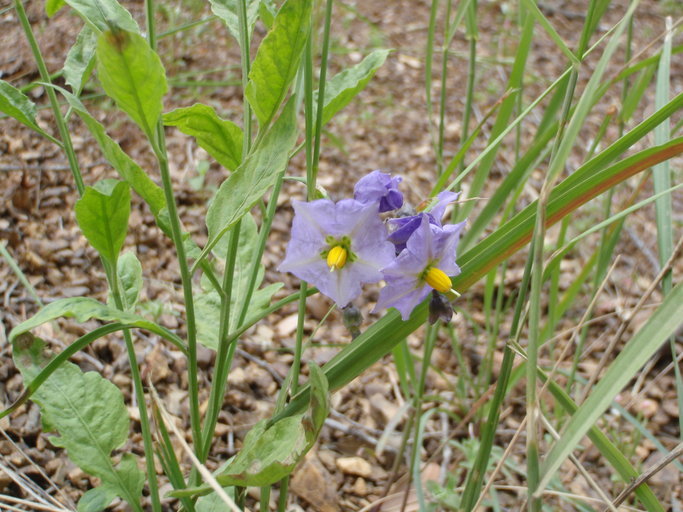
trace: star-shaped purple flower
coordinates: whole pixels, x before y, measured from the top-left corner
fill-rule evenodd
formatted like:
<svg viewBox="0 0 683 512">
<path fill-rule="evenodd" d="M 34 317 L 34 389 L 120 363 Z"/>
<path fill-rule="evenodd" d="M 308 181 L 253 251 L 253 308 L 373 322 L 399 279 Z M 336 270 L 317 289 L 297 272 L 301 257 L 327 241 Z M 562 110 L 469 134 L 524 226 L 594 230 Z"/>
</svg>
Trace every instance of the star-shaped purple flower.
<svg viewBox="0 0 683 512">
<path fill-rule="evenodd" d="M 327 198 L 310 202 L 293 201 L 295 214 L 292 227 L 292 236 L 286 251 L 286 257 L 277 270 L 288 272 L 316 286 L 321 292 L 334 300 L 342 308 L 361 294 L 361 284 L 377 282 L 383 278 L 380 269 L 391 263 L 395 253 L 393 245 L 387 241 L 387 231 L 378 213 L 379 202 L 365 204 L 352 199 L 345 199 L 335 203 Z"/>
<path fill-rule="evenodd" d="M 428 213 L 418 214 L 419 224 L 407 241 L 406 247 L 391 264 L 381 270 L 387 284 L 381 291 L 375 311 L 394 306 L 401 314 L 403 320 L 407 320 L 414 308 L 428 296 L 433 289 L 444 293 L 450 286 L 449 276 L 455 276 L 461 272 L 455 261 L 457 245 L 466 222 L 450 224 L 441 227 L 432 223 Z M 438 282 L 435 286 L 428 284 L 428 280 L 434 285 L 433 276 Z M 446 281 L 445 285 L 439 279 Z"/>
<path fill-rule="evenodd" d="M 402 181 L 402 177 L 393 177 L 389 174 L 375 170 L 359 180 L 354 187 L 354 199 L 363 203 L 370 203 L 379 201 L 379 212 L 385 212 L 398 209 L 403 205 L 403 195 L 398 189 L 398 184 Z"/>
<path fill-rule="evenodd" d="M 442 226 L 441 220 L 448 205 L 457 200 L 459 193 L 447 191 L 442 191 L 436 197 L 436 203 L 430 211 L 412 216 L 395 218 L 388 221 L 393 226 L 393 230 L 389 236 L 389 240 L 395 244 L 397 255 L 406 248 L 406 243 L 415 230 L 419 228 L 423 215 L 427 216 L 430 223 L 438 227 Z"/>
</svg>

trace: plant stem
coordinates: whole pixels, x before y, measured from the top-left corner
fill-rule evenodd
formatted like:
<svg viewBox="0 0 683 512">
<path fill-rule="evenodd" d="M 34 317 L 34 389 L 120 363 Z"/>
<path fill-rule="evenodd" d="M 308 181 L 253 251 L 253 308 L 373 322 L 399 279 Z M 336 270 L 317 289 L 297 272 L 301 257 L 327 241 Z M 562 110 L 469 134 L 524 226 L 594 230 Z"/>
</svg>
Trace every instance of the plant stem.
<svg viewBox="0 0 683 512">
<path fill-rule="evenodd" d="M 85 188 L 78 162 L 72 143 L 69 131 L 63 116 L 61 112 L 56 93 L 52 87 L 46 87 L 45 90 L 50 102 L 53 111 L 60 136 L 79 195 L 83 195 Z M 51 85 L 50 75 L 33 32 L 21 0 L 14 0 L 14 5 L 26 36 L 28 40 L 41 77 L 42 81 Z"/>
<path fill-rule="evenodd" d="M 240 231 L 240 222 L 238 222 L 231 231 L 226 256 L 226 263 L 222 288 L 223 292 L 221 299 L 218 340 L 218 348 L 208 407 L 203 426 L 202 444 L 198 455 L 199 461 L 204 462 L 208 456 L 215 427 L 221 408 L 227 382 L 227 376 L 229 372 L 237 341 L 229 338 L 230 318 L 232 296 L 233 278 Z"/>
<path fill-rule="evenodd" d="M 135 395 L 139 412 L 141 430 L 145 455 L 145 462 L 152 509 L 155 512 L 161 512 L 161 505 L 154 461 L 154 449 L 144 391 L 132 336 L 129 330 L 124 330 L 123 334 L 130 365 Z M 112 295 L 116 308 L 121 311 L 125 310 L 121 294 L 118 274 L 115 261 L 110 265 L 102 259 L 105 268 L 109 267 L 107 274 Z"/>
<path fill-rule="evenodd" d="M 154 148 L 159 164 L 161 177 L 170 220 L 171 234 L 177 255 L 180 271 L 186 314 L 187 344 L 188 352 L 188 390 L 189 394 L 191 426 L 193 443 L 197 452 L 201 446 L 201 435 L 198 388 L 197 349 L 196 324 L 191 276 L 186 256 L 181 227 L 174 195 L 166 153 L 164 147 L 165 142 L 159 140 L 159 147 Z M 159 133 L 163 135 L 163 130 Z"/>
</svg>

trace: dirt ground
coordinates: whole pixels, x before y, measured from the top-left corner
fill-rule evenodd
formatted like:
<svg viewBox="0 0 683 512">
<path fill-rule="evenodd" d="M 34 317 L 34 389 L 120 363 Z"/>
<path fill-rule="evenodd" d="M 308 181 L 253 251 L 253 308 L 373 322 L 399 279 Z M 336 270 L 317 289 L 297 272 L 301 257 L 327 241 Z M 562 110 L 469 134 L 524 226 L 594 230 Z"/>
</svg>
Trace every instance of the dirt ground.
<svg viewBox="0 0 683 512">
<path fill-rule="evenodd" d="M 409 202 L 417 205 L 434 183 L 435 163 L 425 105 L 424 60 L 430 2 L 405 0 L 346 1 L 334 4 L 331 74 L 360 60 L 372 47 L 395 48 L 364 92 L 329 125 L 322 152 L 319 183 L 334 197 L 350 196 L 355 179 L 376 168 L 402 175 Z M 73 207 L 78 196 L 64 155 L 55 146 L 12 120 L 0 117 L 0 239 L 45 304 L 62 297 L 88 296 L 106 301 L 106 282 L 96 254 L 87 244 L 74 220 Z M 319 442 L 292 477 L 293 500 L 304 510 L 328 512 L 366 509 L 385 492 L 408 413 L 393 364 L 378 364 L 333 397 L 334 410 Z M 476 373 L 486 346 L 481 340 L 483 285 L 479 283 L 463 297 L 453 325 L 462 347 L 462 358 L 456 357 L 447 338 L 440 339 L 432 360 L 437 371 L 429 374 L 427 395 L 438 395 L 445 412 L 431 416 L 423 449 L 423 481 L 433 480 L 456 487 L 463 485 L 463 464 L 479 428 L 479 416 L 459 424 L 467 412 L 482 406 L 474 392 L 457 393 L 455 389 L 463 372 Z M 296 324 L 296 307 L 292 304 L 262 322 L 243 336 L 232 372 L 209 463 L 212 469 L 236 452 L 247 429 L 272 411 L 275 393 L 288 369 Z M 164 110 L 203 102 L 213 106 L 227 118 L 240 120 L 239 49 L 219 21 L 161 39 L 159 51 L 171 81 Z M 70 506 L 96 482 L 67 460 L 42 432 L 37 405 L 28 404 L 0 423 L 2 464 Z M 632 216 L 616 251 L 622 257 L 606 294 L 598 302 L 590 339 L 598 341 L 580 369 L 588 374 L 595 367 L 605 343 L 601 333 L 612 332 L 656 274 L 654 209 L 646 208 Z M 143 265 L 148 313 L 169 329 L 183 329 L 182 295 L 173 244 L 160 233 L 147 207 L 135 197 L 126 247 L 135 250 Z M 227 174 L 213 162 L 199 187 L 196 167 L 210 158 L 189 138 L 169 127 L 166 135 L 182 221 L 201 246 L 206 240 L 205 216 L 207 200 Z M 506 3 L 481 2 L 475 121 L 499 98 L 506 82 L 516 29 Z M 631 413 L 643 418 L 653 436 L 670 450 L 679 442 L 678 409 L 670 355 L 665 354 L 645 370 L 641 381 L 618 398 Z M 152 335 L 138 332 L 136 344 L 144 379 L 149 375 L 171 414 L 182 418 L 189 434 L 185 361 L 181 355 Z M 4 335 L 39 307 L 4 259 L 0 259 L 0 351 L 0 396 L 9 405 L 24 388 Z M 101 339 L 73 359 L 84 370 L 96 370 L 123 389 L 134 422 L 130 440 L 123 450 L 143 454 L 125 348 L 120 337 Z M 0 4 L 0 77 L 18 87 L 39 79 L 34 60 L 10 2 Z M 25 6 L 51 72 L 60 71 L 66 53 L 82 24 L 67 8 L 48 20 L 39 1 L 29 0 Z M 153 156 L 137 130 L 103 95 L 93 80 L 84 93 L 86 104 L 123 148 L 157 180 Z M 446 121 L 446 157 L 458 151 L 465 93 L 468 45 L 460 31 L 455 38 L 450 59 Z M 303 185 L 293 182 L 285 186 L 264 260 L 267 282 L 286 281 L 275 300 L 295 291 L 296 282 L 274 270 L 284 254 L 291 218 L 290 199 L 304 197 Z M 324 364 L 349 337 L 336 311 L 317 329 L 331 303 L 318 295 L 310 299 L 307 334 L 315 333 L 307 357 Z M 528 99 L 532 99 L 563 71 L 563 60 L 551 40 L 538 28 L 529 65 Z M 618 412 L 611 411 L 603 428 L 618 438 L 638 469 L 650 467 L 660 457 L 652 441 L 640 437 Z M 102 158 L 86 128 L 74 117 L 69 124 L 87 185 L 116 174 Z M 663 31 L 665 14 L 683 15 L 666 2 L 643 1 L 637 12 L 634 49 L 642 48 Z M 584 1 L 551 1 L 542 9 L 572 48 L 583 24 Z M 518 510 L 525 495 L 523 434 L 509 458 L 522 472 L 506 471 L 497 497 L 506 510 Z M 525 415 L 523 383 L 511 394 L 502 415 L 496 445 L 505 449 Z M 161 8 L 160 32 L 209 14 L 207 4 L 181 0 Z M 682 509 L 683 491 L 679 473 L 671 466 L 650 481 L 660 500 Z M 38 334 L 58 349 L 97 325 L 66 321 L 41 327 Z M 589 443 L 580 458 L 603 488 L 619 492 L 607 464 Z M 578 248 L 564 268 L 562 287 L 572 283 L 598 238 Z M 515 162 L 511 143 L 499 153 L 485 197 Z M 202 404 L 207 398 L 214 353 L 200 350 Z M 562 479 L 567 490 L 586 497 L 594 494 L 568 465 Z M 526 254 L 512 257 L 505 289 L 511 293 L 519 283 Z M 6 471 L 0 471 L 0 494 L 28 497 Z M 604 111 L 620 99 L 609 96 L 596 109 L 591 133 L 580 134 L 588 147 Z M 398 497 L 383 504 L 382 511 L 399 511 L 406 482 L 402 477 L 390 491 Z M 625 12 L 625 1 L 614 2 L 602 23 L 604 32 Z M 578 321 L 589 298 L 589 293 L 558 327 L 560 333 Z M 543 176 L 532 175 L 519 207 L 535 199 Z M 683 62 L 673 63 L 672 96 L 683 91 Z M 43 86 L 29 89 L 28 96 L 44 108 L 48 103 Z M 40 108 L 39 124 L 55 132 L 50 109 Z M 375 290 L 359 306 L 370 323 Z M 679 237 L 683 211 L 683 198 L 678 194 L 674 205 Z M 125 2 L 138 21 L 143 21 L 143 3 Z M 300 176 L 304 171 L 301 155 L 293 160 L 288 173 Z M 412 351 L 421 354 L 420 330 L 408 339 Z M 575 510 L 566 502 L 549 500 L 552 510 Z M 653 111 L 653 95 L 646 93 L 642 112 Z M 577 153 L 566 164 L 574 170 L 584 155 Z M 485 146 L 487 128 L 469 155 Z M 417 510 L 413 492 L 405 510 Z M 534 135 L 531 127 L 523 135 L 523 143 Z M 633 321 L 634 328 L 646 321 L 644 316 Z M 494 360 L 492 384 L 500 361 Z M 161 476 L 164 493 L 171 488 Z M 614 70 L 624 57 L 616 56 Z"/>
</svg>

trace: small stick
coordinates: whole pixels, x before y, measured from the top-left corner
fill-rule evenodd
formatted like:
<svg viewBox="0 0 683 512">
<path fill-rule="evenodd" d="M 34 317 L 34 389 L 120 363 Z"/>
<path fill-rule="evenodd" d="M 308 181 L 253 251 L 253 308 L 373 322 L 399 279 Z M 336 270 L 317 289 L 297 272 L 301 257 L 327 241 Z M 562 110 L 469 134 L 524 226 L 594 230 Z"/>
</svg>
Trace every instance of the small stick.
<svg viewBox="0 0 683 512">
<path fill-rule="evenodd" d="M 670 463 L 683 454 L 683 441 L 661 461 L 648 469 L 630 483 L 617 497 L 612 504 L 615 508 L 623 503 L 628 496 L 630 494 L 640 485 L 646 482 Z"/>
</svg>

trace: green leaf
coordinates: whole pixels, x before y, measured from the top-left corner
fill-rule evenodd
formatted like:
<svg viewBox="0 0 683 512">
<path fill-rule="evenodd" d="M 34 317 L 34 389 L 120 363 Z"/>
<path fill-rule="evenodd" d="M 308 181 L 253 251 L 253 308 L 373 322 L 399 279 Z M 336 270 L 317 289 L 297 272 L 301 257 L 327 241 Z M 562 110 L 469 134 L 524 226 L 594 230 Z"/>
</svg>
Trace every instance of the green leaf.
<svg viewBox="0 0 683 512">
<path fill-rule="evenodd" d="M 209 230 L 209 240 L 195 263 L 195 268 L 228 230 L 243 217 L 273 184 L 277 176 L 287 165 L 289 154 L 296 140 L 297 131 L 294 102 L 290 101 L 279 118 L 255 150 L 229 178 L 222 183 L 208 209 L 206 222 Z"/>
<path fill-rule="evenodd" d="M 63 73 L 66 84 L 70 86 L 75 95 L 79 95 L 88 79 L 95 63 L 95 55 L 97 35 L 90 27 L 85 25 L 79 34 L 75 43 L 68 52 L 63 68 Z"/>
<path fill-rule="evenodd" d="M 163 190 L 151 180 L 138 164 L 133 161 L 120 147 L 115 141 L 108 136 L 103 126 L 90 114 L 77 97 L 62 88 L 57 89 L 63 94 L 69 104 L 84 122 L 100 147 L 104 157 L 127 183 L 136 191 L 149 206 L 159 225 L 164 229 L 168 222 L 164 223 L 162 212 L 167 207 Z"/>
<path fill-rule="evenodd" d="M 346 69 L 336 75 L 328 81 L 325 87 L 325 94 L 322 123 L 325 124 L 337 113 L 350 103 L 357 94 L 364 89 L 376 72 L 383 64 L 390 52 L 389 50 L 375 50 L 367 56 L 359 63 L 352 67 Z M 317 105 L 317 101 L 314 97 L 313 105 Z"/>
<path fill-rule="evenodd" d="M 564 429 L 561 437 L 553 446 L 543 462 L 541 469 L 542 478 L 538 488 L 543 489 L 562 463 L 587 432 L 610 405 L 615 396 L 621 391 L 643 366 L 659 349 L 662 343 L 680 327 L 683 322 L 683 283 L 679 283 L 666 297 L 664 301 L 620 352 L 588 397 L 575 412 Z"/>
<path fill-rule="evenodd" d="M 164 125 L 176 127 L 185 134 L 195 137 L 199 146 L 203 148 L 225 168 L 232 171 L 241 164 L 243 135 L 242 129 L 234 123 L 220 118 L 212 107 L 201 104 L 196 104 L 190 107 L 176 109 L 163 115 Z"/>
<path fill-rule="evenodd" d="M 100 485 L 99 487 L 95 487 L 85 492 L 79 500 L 77 507 L 77 512 L 99 512 L 105 509 L 113 500 L 117 495 L 114 489 L 105 485 Z"/>
<path fill-rule="evenodd" d="M 76 202 L 75 209 L 76 219 L 83 233 L 90 243 L 100 254 L 104 259 L 113 264 L 116 260 L 125 240 L 130 212 L 130 189 L 127 183 L 115 180 L 104 180 L 97 183 L 96 187 L 87 187 L 82 197 Z"/>
<path fill-rule="evenodd" d="M 123 307 L 124 311 L 133 311 L 138 302 L 140 292 L 143 286 L 142 265 L 133 251 L 127 251 L 118 258 L 117 265 L 117 271 L 121 295 L 123 302 Z M 108 301 L 108 305 L 113 305 L 113 301 L 110 294 Z"/>
<path fill-rule="evenodd" d="M 267 29 L 271 29 L 273 25 L 277 11 L 277 9 L 272 0 L 261 0 L 259 3 L 259 16 L 261 20 Z"/>
<path fill-rule="evenodd" d="M 240 36 L 238 10 L 237 3 L 242 0 L 210 0 L 211 10 L 217 16 L 225 23 L 232 36 L 239 42 L 241 41 Z M 248 39 L 251 40 L 252 30 L 258 16 L 260 0 L 247 0 L 247 23 L 249 32 Z"/>
<path fill-rule="evenodd" d="M 130 13 L 115 0 L 65 0 L 67 4 L 71 7 L 87 22 L 94 28 L 101 32 L 109 30 L 124 30 L 130 32 L 139 33 L 139 27 Z"/>
<path fill-rule="evenodd" d="M 273 27 L 260 44 L 249 75 L 249 82 L 244 93 L 259 121 L 261 128 L 267 127 L 285 98 L 289 87 L 297 72 L 301 55 L 310 29 L 311 0 L 287 0 L 282 6 L 275 19 Z"/>
<path fill-rule="evenodd" d="M 625 123 L 629 121 L 640 104 L 641 106 L 641 99 L 651 82 L 657 68 L 655 65 L 651 65 L 642 70 L 628 92 L 627 96 L 623 99 L 620 115 L 620 120 Z"/>
<path fill-rule="evenodd" d="M 44 130 L 38 126 L 35 118 L 36 114 L 36 106 L 27 96 L 7 82 L 0 79 L 0 111 L 15 119 L 28 127 L 41 134 L 45 134 Z"/>
<path fill-rule="evenodd" d="M 45 10 L 48 17 L 51 17 L 59 11 L 62 7 L 66 5 L 66 2 L 63 0 L 46 0 L 45 6 Z"/>
<path fill-rule="evenodd" d="M 33 400 L 40 406 L 44 422 L 55 430 L 58 435 L 49 438 L 53 445 L 64 448 L 72 461 L 86 472 L 101 479 L 102 483 L 124 499 L 136 510 L 142 510 L 139 504 L 144 478 L 131 455 L 116 468 L 110 454 L 125 443 L 129 435 L 129 419 L 121 391 L 115 385 L 94 372 L 83 373 L 75 364 L 64 362 L 43 384 L 33 395 Z M 26 381 L 32 380 L 47 362 L 44 342 L 37 338 L 26 336 L 18 339 L 13 345 L 14 362 Z"/>
<path fill-rule="evenodd" d="M 216 476 L 216 480 L 220 485 L 261 486 L 271 485 L 290 474 L 301 459 L 314 444 L 329 412 L 329 398 L 327 381 L 324 374 L 315 364 L 311 363 L 309 381 L 312 391 L 309 409 L 306 413 L 282 419 L 269 425 L 268 420 L 263 420 L 256 424 L 246 435 L 242 449 L 220 474 Z M 170 493 L 174 496 L 188 496 L 210 492 L 209 486 L 196 489 L 189 489 Z"/>
<path fill-rule="evenodd" d="M 40 309 L 35 315 L 16 326 L 10 332 L 8 341 L 12 342 L 20 335 L 26 333 L 38 326 L 58 318 L 75 318 L 77 322 L 83 323 L 93 318 L 106 322 L 118 322 L 150 331 L 174 342 L 180 349 L 185 350 L 181 342 L 178 346 L 178 338 L 167 330 L 150 321 L 138 315 L 111 308 L 94 299 L 85 297 L 76 297 L 57 300 Z"/>
<path fill-rule="evenodd" d="M 310 441 L 314 443 L 320 432 L 329 413 L 330 408 L 329 399 L 329 391 L 327 379 L 323 371 L 314 363 L 309 363 L 309 384 L 311 388 L 311 403 L 304 422 L 304 427 L 307 431 Z"/>
<path fill-rule="evenodd" d="M 229 324 L 232 330 L 236 329 L 242 306 L 247 296 L 252 263 L 258 252 L 258 236 L 257 227 L 252 215 L 248 213 L 242 219 L 233 275 L 230 309 Z M 219 321 L 221 302 L 220 296 L 205 276 L 202 276 L 202 286 L 205 291 L 196 297 L 195 305 L 197 320 L 197 337 L 199 342 L 208 347 L 217 350 L 218 344 Z M 254 285 L 255 289 L 249 302 L 245 323 L 247 324 L 269 306 L 273 295 L 284 284 L 280 283 L 272 284 L 262 289 L 258 289 L 263 279 L 265 269 L 261 264 Z M 219 243 L 215 246 L 213 252 L 216 257 L 223 260 L 227 250 L 227 237 L 223 237 Z"/>
<path fill-rule="evenodd" d="M 136 33 L 117 30 L 105 32 L 99 36 L 96 53 L 98 76 L 107 95 L 114 99 L 118 106 L 134 120 L 151 141 L 155 141 L 155 128 L 162 110 L 162 99 L 167 90 L 167 84 L 164 69 L 158 55 L 151 49 L 148 43 L 143 37 Z"/>
</svg>

